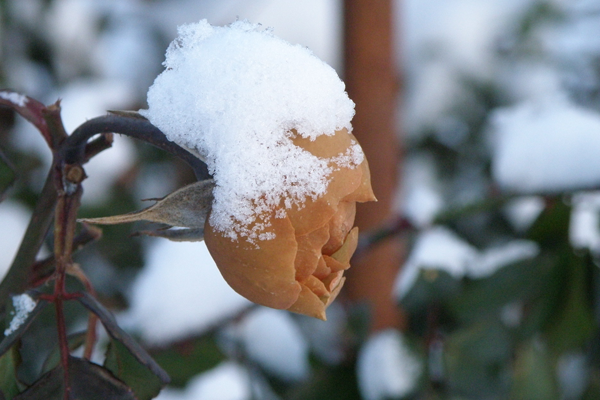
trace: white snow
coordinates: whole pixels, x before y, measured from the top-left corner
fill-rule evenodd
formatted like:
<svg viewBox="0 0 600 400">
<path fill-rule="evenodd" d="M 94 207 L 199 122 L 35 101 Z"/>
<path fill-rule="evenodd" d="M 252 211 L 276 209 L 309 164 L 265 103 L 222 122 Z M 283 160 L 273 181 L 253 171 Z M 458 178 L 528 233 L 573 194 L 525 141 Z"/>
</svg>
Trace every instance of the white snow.
<svg viewBox="0 0 600 400">
<path fill-rule="evenodd" d="M 535 242 L 524 240 L 513 240 L 501 245 L 488 248 L 480 251 L 465 241 L 449 229 L 439 226 L 435 226 L 421 232 L 414 245 L 409 257 L 397 278 L 395 286 L 395 292 L 398 298 L 404 297 L 410 290 L 418 278 L 420 270 L 441 270 L 447 272 L 456 279 L 467 277 L 475 279 L 483 278 L 491 275 L 501 268 L 510 264 L 535 257 L 539 252 L 539 247 Z"/>
<path fill-rule="evenodd" d="M 560 390 L 562 399 L 570 400 L 581 399 L 584 395 L 589 384 L 590 379 L 589 366 L 589 356 L 586 352 L 575 351 L 562 353 L 558 358 L 556 366 L 556 375 Z"/>
<path fill-rule="evenodd" d="M 358 384 L 362 395 L 365 400 L 381 400 L 393 398 L 401 398 L 410 394 L 416 389 L 423 367 L 422 363 L 408 346 L 405 339 L 401 333 L 393 329 L 389 329 L 378 333 L 368 339 L 359 351 L 357 363 L 357 370 Z"/>
<path fill-rule="evenodd" d="M 600 115 L 594 112 L 575 105 L 559 98 L 554 98 L 542 103 L 525 103 L 496 111 L 493 115 L 491 124 L 495 146 L 493 150 L 493 177 L 503 188 L 523 193 L 548 192 L 596 187 L 600 184 L 600 159 L 597 155 L 600 151 Z"/>
<path fill-rule="evenodd" d="M 521 196 L 523 197 L 516 198 L 508 202 L 503 208 L 503 212 L 513 227 L 518 231 L 523 232 L 529 228 L 533 224 L 545 207 L 545 202 L 543 198 L 539 196 Z"/>
<path fill-rule="evenodd" d="M 468 268 L 467 272 L 468 276 L 475 279 L 490 276 L 502 267 L 519 261 L 536 257 L 539 253 L 539 247 L 535 242 L 527 240 L 513 240 L 503 245 L 489 248 L 481 251 L 476 260 L 468 264 Z"/>
<path fill-rule="evenodd" d="M 460 237 L 445 227 L 436 226 L 425 230 L 420 234 L 415 243 L 409 257 L 397 278 L 395 291 L 399 299 L 405 296 L 416 281 L 421 269 L 439 269 L 447 272 L 455 278 L 460 279 L 465 275 L 467 264 L 476 259 L 477 255 L 477 249 L 461 239 Z"/>
<path fill-rule="evenodd" d="M 241 366 L 234 362 L 228 361 L 221 364 L 215 368 L 197 376 L 190 381 L 184 390 L 169 388 L 164 389 L 156 399 L 159 400 L 248 400 L 252 398 L 251 393 L 251 384 L 248 372 Z"/>
<path fill-rule="evenodd" d="M 165 240 L 152 240 L 147 256 L 147 264 L 134 283 L 131 292 L 131 307 L 124 319 L 129 319 L 133 326 L 139 330 L 144 340 L 156 344 L 164 344 L 199 333 L 208 328 L 239 313 L 251 303 L 236 293 L 227 285 L 221 276 L 204 243 L 190 242 L 173 242 Z"/>
<path fill-rule="evenodd" d="M 407 158 L 403 166 L 403 182 L 400 195 L 398 199 L 397 209 L 416 226 L 421 228 L 430 225 L 436 216 L 443 208 L 443 198 L 440 192 L 434 167 L 434 161 L 432 157 L 420 156 L 413 156 Z"/>
<path fill-rule="evenodd" d="M 409 135 L 416 135 L 428 129 L 435 129 L 446 118 L 455 114 L 461 109 L 480 106 L 468 87 L 468 82 L 487 82 L 495 80 L 503 69 L 500 64 L 497 49 L 502 36 L 514 21 L 515 16 L 519 15 L 532 2 L 528 0 L 449 0 L 445 1 L 433 0 L 399 0 L 395 2 L 399 24 L 397 40 L 401 47 L 398 66 L 403 67 L 402 74 L 406 74 L 406 83 L 405 94 L 407 98 L 402 114 L 408 117 L 402 121 Z"/>
<path fill-rule="evenodd" d="M 164 73 L 158 76 L 148 93 L 149 109 L 140 111 L 172 140 L 183 146 L 196 150 L 205 159 L 217 183 L 210 224 L 234 239 L 239 235 L 260 239 L 264 226 L 259 223 L 251 231 L 247 226 L 285 199 L 287 204 L 302 204 L 306 198 L 322 195 L 327 187 L 327 176 L 332 170 L 327 160 L 318 158 L 291 143 L 290 132 L 293 128 L 301 135 L 312 140 L 323 134 L 330 135 L 342 128 L 351 129 L 350 121 L 354 114 L 354 104 L 347 96 L 344 84 L 333 69 L 317 58 L 307 49 L 298 45 L 293 46 L 273 35 L 272 31 L 245 21 L 237 21 L 226 27 L 213 27 L 204 20 L 198 23 L 180 26 L 178 38 L 167 49 Z M 351 161 L 358 162 L 362 159 L 362 152 Z"/>
<path fill-rule="evenodd" d="M 599 191 L 584 193 L 577 193 L 572 199 L 572 205 L 573 207 L 570 222 L 569 232 L 571 244 L 576 248 L 586 248 L 595 253 L 600 253 L 600 193 Z"/>
<path fill-rule="evenodd" d="M 24 107 L 27 102 L 27 98 L 23 95 L 18 93 L 13 93 L 2 91 L 0 91 L 0 98 L 1 98 L 10 102 L 20 107 Z"/>
<path fill-rule="evenodd" d="M 66 81 L 72 79 L 82 73 L 91 66 L 91 55 L 97 40 L 97 24 L 101 18 L 99 2 L 92 0 L 57 0 L 48 5 L 43 21 L 37 22 L 43 24 L 45 39 L 51 44 L 53 52 L 53 65 L 60 80 Z"/>
<path fill-rule="evenodd" d="M 290 381 L 299 381 L 305 378 L 309 373 L 308 354 L 308 344 L 298 326 L 290 314 L 285 311 L 259 307 L 244 317 L 239 328 L 240 337 L 248 356 L 272 374 L 283 380 Z"/>
<path fill-rule="evenodd" d="M 338 302 L 333 302 L 327 309 L 327 321 L 322 321 L 311 317 L 301 316 L 296 316 L 300 328 L 310 345 L 311 352 L 325 363 L 332 365 L 337 365 L 342 361 L 346 354 L 347 343 L 345 341 L 347 333 L 346 319 L 347 317 L 344 307 Z"/>
<path fill-rule="evenodd" d="M 2 279 L 8 270 L 11 264 L 22 239 L 29 222 L 30 212 L 26 207 L 15 201 L 11 200 L 5 200 L 0 205 L 0 221 L 2 221 L 2 229 L 0 229 L 0 243 L 2 243 L 2 250 L 0 253 L 0 279 Z"/>
<path fill-rule="evenodd" d="M 6 337 L 15 331 L 24 323 L 30 312 L 34 309 L 37 304 L 37 302 L 27 294 L 20 294 L 22 295 L 13 296 L 12 301 L 14 309 L 15 309 L 13 317 L 8 328 L 3 332 Z"/>
</svg>

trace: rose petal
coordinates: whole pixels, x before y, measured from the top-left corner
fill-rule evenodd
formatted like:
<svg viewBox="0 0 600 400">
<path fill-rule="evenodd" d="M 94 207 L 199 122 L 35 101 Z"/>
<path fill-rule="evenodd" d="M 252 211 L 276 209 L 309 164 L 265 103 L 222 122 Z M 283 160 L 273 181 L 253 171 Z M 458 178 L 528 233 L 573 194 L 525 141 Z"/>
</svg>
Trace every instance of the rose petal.
<svg viewBox="0 0 600 400">
<path fill-rule="evenodd" d="M 321 249 L 328 240 L 329 238 L 329 228 L 327 225 L 323 225 L 322 227 L 306 235 L 296 236 L 296 240 L 298 244 L 298 248 L 295 260 L 296 278 L 298 281 L 302 282 L 314 273 L 317 267 L 321 254 Z"/>
<path fill-rule="evenodd" d="M 349 233 L 341 248 L 334 253 L 331 257 L 343 264 L 349 264 L 350 260 L 356 249 L 358 244 L 358 227 L 354 227 Z"/>
<path fill-rule="evenodd" d="M 290 311 L 320 319 L 326 321 L 325 305 L 323 301 L 305 285 L 301 285 L 302 289 L 300 293 L 296 302 L 291 306 L 287 309 Z"/>
<path fill-rule="evenodd" d="M 343 269 L 342 271 L 333 272 L 330 276 L 326 278 L 323 282 L 326 288 L 331 292 L 333 292 L 343 278 L 343 271 L 344 273 Z"/>
<path fill-rule="evenodd" d="M 341 167 L 332 162 L 334 170 L 329 176 L 330 181 L 325 194 L 316 199 L 307 199 L 302 207 L 294 206 L 287 210 L 297 235 L 304 235 L 322 226 L 336 213 L 339 201 L 357 190 L 362 185 L 364 172 L 362 167 L 349 168 Z M 345 152 L 353 142 L 352 137 L 344 128 L 331 136 L 323 135 L 319 136 L 314 140 L 306 139 L 296 134 L 292 139 L 293 143 L 320 158 L 331 158 Z"/>
<path fill-rule="evenodd" d="M 272 224 L 267 231 L 275 233 L 276 239 L 258 241 L 257 244 L 250 243 L 242 238 L 237 241 L 233 241 L 219 232 L 214 231 L 208 222 L 210 217 L 205 225 L 205 239 L 207 246 L 221 273 L 229 285 L 239 294 L 256 303 L 279 309 L 286 309 L 296 301 L 301 290 L 300 284 L 295 279 L 294 261 L 298 247 L 291 222 L 288 218 L 276 218 L 272 215 L 268 219 Z"/>
<path fill-rule="evenodd" d="M 358 168 L 362 173 L 361 182 L 358 188 L 349 195 L 342 200 L 349 201 L 364 202 L 373 201 L 377 201 L 371 186 L 371 178 L 370 171 L 367 159 L 365 158 Z M 352 134 L 349 135 L 352 139 L 357 140 Z"/>
<path fill-rule="evenodd" d="M 318 262 L 316 270 L 313 273 L 314 276 L 321 280 L 324 279 L 331 274 L 331 270 L 327 265 L 323 255 L 321 256 Z"/>
<path fill-rule="evenodd" d="M 345 277 L 342 277 L 337 286 L 332 290 L 330 295 L 325 305 L 326 309 L 337 297 L 345 283 L 346 279 Z"/>
<path fill-rule="evenodd" d="M 330 293 L 327 289 L 322 281 L 315 277 L 311 275 L 303 284 L 319 297 L 329 296 L 331 294 Z"/>
<path fill-rule="evenodd" d="M 346 270 L 350 267 L 349 263 L 344 264 L 329 256 L 325 255 L 323 257 L 325 261 L 331 272 L 332 273 Z M 321 278 L 323 279 L 327 278 L 325 277 L 326 278 Z"/>
<path fill-rule="evenodd" d="M 330 255 L 339 249 L 342 245 L 350 230 L 352 229 L 354 222 L 356 210 L 356 203 L 353 201 L 349 202 L 343 201 L 338 204 L 338 209 L 329 222 L 329 239 L 322 250 L 323 254 Z"/>
</svg>

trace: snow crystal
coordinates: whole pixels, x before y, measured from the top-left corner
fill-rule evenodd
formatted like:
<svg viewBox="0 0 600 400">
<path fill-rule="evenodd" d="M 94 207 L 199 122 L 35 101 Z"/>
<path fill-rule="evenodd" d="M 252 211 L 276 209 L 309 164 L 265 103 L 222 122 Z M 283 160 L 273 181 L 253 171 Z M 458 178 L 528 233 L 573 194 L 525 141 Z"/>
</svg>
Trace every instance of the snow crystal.
<svg viewBox="0 0 600 400">
<path fill-rule="evenodd" d="M 28 316 L 30 312 L 34 309 L 37 304 L 37 302 L 27 294 L 20 294 L 22 295 L 13 296 L 12 299 L 14 309 L 15 309 L 13 318 L 10 323 L 10 326 L 4 331 L 4 335 L 7 336 L 14 332 L 24 323 Z"/>
<path fill-rule="evenodd" d="M 308 345 L 299 328 L 289 313 L 279 310 L 270 309 L 261 307 L 251 312 L 242 322 L 240 328 L 242 340 L 248 356 L 272 374 L 286 381 L 298 381 L 306 377 L 309 371 L 308 356 Z"/>
<path fill-rule="evenodd" d="M 21 94 L 17 93 L 8 92 L 0 91 L 0 98 L 1 98 L 10 102 L 20 107 L 24 107 L 27 102 L 27 97 Z"/>
<path fill-rule="evenodd" d="M 493 156 L 493 177 L 505 188 L 525 193 L 538 192 L 552 192 L 597 186 L 600 182 L 600 159 L 597 155 L 600 151 L 600 116 L 596 113 L 569 103 L 565 100 L 552 99 L 544 103 L 536 104 L 522 104 L 497 111 L 492 118 L 492 127 L 496 143 Z"/>
<path fill-rule="evenodd" d="M 238 21 L 226 27 L 214 27 L 204 21 L 179 27 L 179 37 L 168 47 L 165 64 L 166 70 L 158 76 L 148 93 L 149 109 L 140 111 L 172 141 L 196 151 L 205 159 L 217 183 L 210 224 L 234 239 L 239 235 L 257 239 L 265 227 L 259 223 L 252 230 L 247 227 L 264 213 L 280 203 L 283 197 L 288 200 L 287 204 L 301 204 L 306 198 L 322 195 L 327 187 L 329 175 L 336 161 L 316 157 L 293 144 L 290 136 L 293 129 L 303 137 L 313 140 L 321 134 L 330 135 L 343 128 L 351 129 L 350 121 L 354 114 L 354 104 L 347 96 L 344 84 L 333 69 L 300 45 L 291 45 L 273 35 L 272 31 L 245 21 Z M 358 161 L 361 155 L 340 158 L 341 164 Z M 362 151 L 356 146 L 351 152 Z"/>
<path fill-rule="evenodd" d="M 248 400 L 252 397 L 250 390 L 250 378 L 246 370 L 238 364 L 233 362 L 223 362 L 215 368 L 197 376 L 190 381 L 184 390 L 167 388 L 160 393 L 156 400 Z"/>
<path fill-rule="evenodd" d="M 251 303 L 236 293 L 225 283 L 209 253 L 204 242 L 199 243 L 159 240 L 153 241 L 149 251 L 147 264 L 135 282 L 132 289 L 131 307 L 128 314 L 122 318 L 136 326 L 145 340 L 157 344 L 163 344 L 197 334 L 213 325 L 238 313 Z"/>
<path fill-rule="evenodd" d="M 357 372 L 359 388 L 365 400 L 380 400 L 392 398 L 401 398 L 408 395 L 415 390 L 422 371 L 422 363 L 409 348 L 401 333 L 392 329 L 388 329 L 377 334 L 369 339 L 360 350 L 357 363 Z"/>
</svg>

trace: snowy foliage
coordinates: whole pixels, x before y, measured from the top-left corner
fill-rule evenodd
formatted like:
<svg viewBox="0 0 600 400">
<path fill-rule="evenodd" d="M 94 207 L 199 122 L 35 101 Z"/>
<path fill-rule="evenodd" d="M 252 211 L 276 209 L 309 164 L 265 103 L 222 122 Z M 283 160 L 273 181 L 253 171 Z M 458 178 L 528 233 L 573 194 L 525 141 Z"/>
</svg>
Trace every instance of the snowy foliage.
<svg viewBox="0 0 600 400">
<path fill-rule="evenodd" d="M 237 329 L 244 348 L 248 356 L 271 374 L 285 381 L 299 381 L 306 378 L 309 372 L 308 355 L 308 345 L 299 328 L 290 314 L 286 312 L 261 307 L 253 311 L 244 317 Z"/>
<path fill-rule="evenodd" d="M 597 155 L 600 150 L 600 117 L 597 113 L 569 103 L 561 99 L 548 100 L 541 104 L 520 104 L 510 108 L 496 111 L 492 118 L 495 143 L 493 157 L 493 173 L 496 180 L 506 189 L 527 193 L 554 192 L 565 190 L 598 186 L 600 182 L 600 162 Z"/>
<path fill-rule="evenodd" d="M 383 400 L 393 398 L 401 398 L 411 394 L 416 388 L 423 369 L 422 362 L 409 347 L 407 342 L 401 333 L 395 330 L 389 329 L 376 334 L 365 343 L 358 356 L 357 368 L 359 388 L 365 400 Z"/>
<path fill-rule="evenodd" d="M 239 364 L 232 362 L 225 362 L 213 369 L 192 379 L 188 384 L 184 390 L 167 388 L 155 399 L 160 400 L 247 400 L 252 398 L 250 390 L 250 377 L 245 369 Z"/>
<path fill-rule="evenodd" d="M 446 272 L 456 279 L 460 279 L 464 277 L 480 278 L 492 275 L 500 268 L 515 262 L 532 258 L 538 255 L 539 249 L 535 242 L 524 240 L 514 240 L 499 246 L 491 247 L 480 251 L 446 228 L 439 226 L 435 226 L 422 232 L 419 236 L 409 256 L 398 277 L 396 284 L 396 293 L 399 299 L 404 297 L 417 280 L 420 270 L 441 270 Z"/>
<path fill-rule="evenodd" d="M 246 308 L 250 303 L 231 289 L 222 278 L 204 243 L 177 243 L 163 240 L 153 242 L 149 250 L 147 266 L 132 287 L 131 307 L 127 315 L 123 316 L 124 320 L 134 324 L 140 331 L 143 338 L 149 342 L 157 344 L 164 344 L 178 340 L 190 335 L 196 335 Z M 167 295 L 157 295 L 163 292 Z"/>
</svg>

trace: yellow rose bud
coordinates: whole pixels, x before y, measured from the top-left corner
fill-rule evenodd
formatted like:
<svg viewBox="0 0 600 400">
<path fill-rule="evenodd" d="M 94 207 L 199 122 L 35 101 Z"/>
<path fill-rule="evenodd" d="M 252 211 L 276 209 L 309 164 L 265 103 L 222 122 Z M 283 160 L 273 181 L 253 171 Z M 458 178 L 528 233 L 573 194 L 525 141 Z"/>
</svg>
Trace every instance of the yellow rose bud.
<svg viewBox="0 0 600 400">
<path fill-rule="evenodd" d="M 266 215 L 262 215 L 257 223 L 266 225 L 265 232 L 274 234 L 271 240 L 253 241 L 244 236 L 233 240 L 211 226 L 207 217 L 205 225 L 205 240 L 208 248 L 223 276 L 230 286 L 241 295 L 256 303 L 278 309 L 284 309 L 325 320 L 327 307 L 339 293 L 345 281 L 343 274 L 350 266 L 350 258 L 356 249 L 358 241 L 358 228 L 353 228 L 356 203 L 376 200 L 371 187 L 368 164 L 365 158 L 359 165 L 341 162 L 339 156 L 346 154 L 358 145 L 355 137 L 343 128 L 331 136 L 321 135 L 312 141 L 295 134 L 292 139 L 294 144 L 320 158 L 328 159 L 332 171 L 328 177 L 329 181 L 326 193 L 316 198 L 308 198 L 301 204 L 295 204 L 288 208 L 284 207 L 284 200 Z"/>
</svg>

